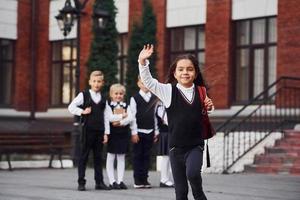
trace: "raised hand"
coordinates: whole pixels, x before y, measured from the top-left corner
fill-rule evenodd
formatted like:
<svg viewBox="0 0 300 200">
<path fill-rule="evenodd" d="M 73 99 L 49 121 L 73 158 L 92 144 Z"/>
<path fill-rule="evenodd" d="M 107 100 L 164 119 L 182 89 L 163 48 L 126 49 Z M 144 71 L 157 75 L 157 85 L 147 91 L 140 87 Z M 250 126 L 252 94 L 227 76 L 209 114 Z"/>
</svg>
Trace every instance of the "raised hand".
<svg viewBox="0 0 300 200">
<path fill-rule="evenodd" d="M 140 52 L 139 55 L 138 60 L 141 65 L 145 65 L 145 60 L 151 57 L 151 56 L 154 51 L 154 46 L 151 44 L 152 45 L 148 44 L 146 46 L 145 44 L 143 48 Z"/>
</svg>

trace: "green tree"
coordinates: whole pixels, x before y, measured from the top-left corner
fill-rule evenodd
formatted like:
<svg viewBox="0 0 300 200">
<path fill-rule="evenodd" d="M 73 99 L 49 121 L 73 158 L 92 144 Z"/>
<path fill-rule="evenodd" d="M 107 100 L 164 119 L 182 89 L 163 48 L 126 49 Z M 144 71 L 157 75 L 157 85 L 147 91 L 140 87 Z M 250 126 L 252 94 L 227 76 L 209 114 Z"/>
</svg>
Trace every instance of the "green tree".
<svg viewBox="0 0 300 200">
<path fill-rule="evenodd" d="M 134 23 L 132 29 L 131 36 L 129 40 L 128 54 L 127 61 L 126 83 L 127 92 L 127 96 L 129 97 L 133 95 L 138 89 L 137 85 L 136 85 L 138 73 L 138 66 L 137 62 L 139 51 L 142 49 L 143 45 L 143 32 L 141 26 L 136 23 Z"/>
<path fill-rule="evenodd" d="M 143 40 L 143 44 L 153 44 L 156 48 L 156 31 L 157 31 L 156 27 L 157 23 L 156 21 L 156 17 L 154 13 L 152 5 L 149 0 L 144 0 L 143 3 L 143 14 L 142 18 Z M 155 51 L 154 52 L 150 59 L 151 65 L 151 71 L 153 76 L 156 77 L 156 61 L 157 57 Z"/>
<path fill-rule="evenodd" d="M 138 62 L 137 64 L 138 55 L 144 44 L 152 44 L 156 45 L 156 17 L 153 11 L 152 5 L 149 0 L 143 0 L 143 8 L 142 21 L 141 25 L 134 23 L 132 29 L 131 36 L 129 40 L 128 56 L 127 61 L 127 69 L 126 80 L 127 90 L 128 96 L 132 96 L 136 92 L 139 90 L 136 84 L 137 80 L 138 72 Z M 156 69 L 155 65 L 156 59 L 156 54 L 154 53 L 151 58 L 150 63 L 151 61 L 151 71 L 154 76 L 156 76 Z"/>
<path fill-rule="evenodd" d="M 96 0 L 94 5 L 94 9 L 101 5 L 104 9 L 108 11 L 110 15 L 105 28 L 102 30 L 98 30 L 93 27 L 93 31 L 94 37 L 91 46 L 90 54 L 87 65 L 88 65 L 88 73 L 95 70 L 100 70 L 104 73 L 105 81 L 105 85 L 103 89 L 103 94 L 107 94 L 110 85 L 117 82 L 116 76 L 118 72 L 117 65 L 118 46 L 117 43 L 118 31 L 117 33 L 115 18 L 117 10 L 114 4 L 114 0 Z"/>
</svg>

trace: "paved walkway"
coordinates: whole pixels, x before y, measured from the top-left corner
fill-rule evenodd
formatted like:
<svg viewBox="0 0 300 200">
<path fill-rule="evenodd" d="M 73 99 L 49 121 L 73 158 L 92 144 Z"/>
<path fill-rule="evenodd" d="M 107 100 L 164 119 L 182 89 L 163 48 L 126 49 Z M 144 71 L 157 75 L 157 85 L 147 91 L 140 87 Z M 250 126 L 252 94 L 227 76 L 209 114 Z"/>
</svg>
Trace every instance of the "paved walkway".
<svg viewBox="0 0 300 200">
<path fill-rule="evenodd" d="M 27 169 L 25 170 L 15 170 L 11 172 L 6 170 L 0 170 L 0 199 L 3 200 L 175 200 L 174 189 L 163 189 L 158 187 L 159 179 L 159 173 L 155 172 L 150 172 L 150 182 L 155 186 L 151 189 L 132 189 L 132 171 L 127 171 L 125 175 L 125 182 L 131 187 L 127 190 L 111 191 L 99 191 L 94 190 L 93 175 L 93 170 L 87 170 L 87 191 L 83 192 L 76 191 L 76 169 Z M 300 176 L 280 175 L 244 174 L 233 174 L 229 175 L 213 174 L 204 174 L 203 179 L 205 192 L 209 200 L 300 200 Z M 193 199 L 190 191 L 189 199 Z M 106 174 L 105 181 L 107 182 Z"/>
</svg>

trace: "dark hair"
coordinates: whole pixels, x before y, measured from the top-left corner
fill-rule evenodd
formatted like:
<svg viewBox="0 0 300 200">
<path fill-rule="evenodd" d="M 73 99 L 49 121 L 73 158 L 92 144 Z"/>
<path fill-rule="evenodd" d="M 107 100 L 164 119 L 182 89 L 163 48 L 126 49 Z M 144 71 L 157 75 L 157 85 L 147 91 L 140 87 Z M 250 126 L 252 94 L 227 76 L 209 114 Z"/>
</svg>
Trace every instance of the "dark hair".
<svg viewBox="0 0 300 200">
<path fill-rule="evenodd" d="M 191 54 L 183 54 L 185 55 L 180 55 L 176 57 L 174 61 L 172 63 L 170 67 L 168 72 L 166 81 L 167 83 L 176 84 L 177 82 L 177 81 L 174 76 L 174 73 L 176 69 L 177 65 L 177 63 L 181 60 L 186 59 L 191 61 L 195 69 L 196 75 L 196 77 L 194 81 L 194 84 L 198 86 L 206 86 L 206 85 L 199 67 L 199 63 L 195 56 Z"/>
</svg>

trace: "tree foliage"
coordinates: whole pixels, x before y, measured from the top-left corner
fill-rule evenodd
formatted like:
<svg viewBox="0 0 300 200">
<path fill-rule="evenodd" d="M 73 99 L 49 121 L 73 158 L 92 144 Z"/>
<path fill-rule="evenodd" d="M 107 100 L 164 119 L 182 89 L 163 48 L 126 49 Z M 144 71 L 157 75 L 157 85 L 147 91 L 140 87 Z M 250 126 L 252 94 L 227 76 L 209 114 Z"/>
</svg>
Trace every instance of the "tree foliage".
<svg viewBox="0 0 300 200">
<path fill-rule="evenodd" d="M 127 88 L 127 92 L 128 96 L 132 96 L 136 92 L 139 90 L 136 84 L 138 75 L 138 62 L 137 64 L 138 55 L 144 44 L 152 44 L 156 45 L 156 17 L 153 11 L 152 5 L 149 0 L 143 0 L 143 8 L 142 21 L 141 23 L 135 22 L 133 25 L 129 42 L 128 52 L 127 65 L 126 82 Z M 151 63 L 151 71 L 154 76 L 156 76 L 156 68 L 155 66 L 156 56 L 155 52 L 150 61 Z"/>
</svg>

